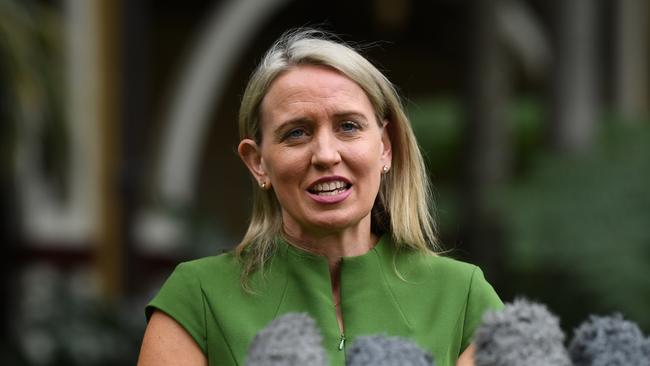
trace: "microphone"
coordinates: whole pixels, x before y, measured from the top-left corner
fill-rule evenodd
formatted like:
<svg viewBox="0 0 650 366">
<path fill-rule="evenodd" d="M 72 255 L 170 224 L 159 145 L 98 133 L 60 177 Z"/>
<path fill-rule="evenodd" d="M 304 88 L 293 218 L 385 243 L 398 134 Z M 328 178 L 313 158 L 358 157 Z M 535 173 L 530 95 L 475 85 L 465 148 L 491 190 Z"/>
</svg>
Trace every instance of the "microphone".
<svg viewBox="0 0 650 366">
<path fill-rule="evenodd" d="M 436 366 L 433 357 L 422 350 L 414 343 L 399 337 L 390 337 L 382 335 L 374 335 L 368 336 L 358 337 L 348 350 L 346 366 Z"/>
<path fill-rule="evenodd" d="M 559 326 L 559 320 L 543 305 L 531 302 L 524 299 L 516 299 L 512 304 L 506 304 L 505 308 L 499 311 L 489 311 L 483 317 L 482 322 L 475 332 L 474 341 L 476 347 L 475 358 L 475 366 L 518 366 L 522 365 L 533 366 L 570 366 L 571 362 L 563 343 L 565 336 Z"/>
<path fill-rule="evenodd" d="M 569 354 L 575 366 L 633 365 L 638 366 L 650 366 L 650 338 L 645 338 L 637 325 L 630 321 L 624 320 L 621 314 L 601 317 L 593 315 L 579 326 L 574 332 L 574 337 L 569 346 Z"/>
<path fill-rule="evenodd" d="M 305 313 L 289 313 L 276 319 L 256 334 L 249 348 L 246 366 L 302 366 L 306 365 L 321 366 L 329 365 L 326 353 L 322 346 L 322 337 L 313 319 Z"/>
</svg>

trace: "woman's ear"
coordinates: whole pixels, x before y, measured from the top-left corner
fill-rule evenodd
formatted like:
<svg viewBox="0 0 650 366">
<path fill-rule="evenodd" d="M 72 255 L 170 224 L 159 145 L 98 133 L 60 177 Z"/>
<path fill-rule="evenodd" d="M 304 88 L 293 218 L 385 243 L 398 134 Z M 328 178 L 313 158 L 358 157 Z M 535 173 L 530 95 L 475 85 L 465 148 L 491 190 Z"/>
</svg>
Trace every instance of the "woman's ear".
<svg viewBox="0 0 650 366">
<path fill-rule="evenodd" d="M 390 168 L 390 165 L 392 161 L 392 148 L 390 136 L 388 129 L 388 124 L 389 124 L 388 120 L 384 120 L 382 130 L 382 149 L 381 158 L 384 164 Z"/>
<path fill-rule="evenodd" d="M 260 186 L 264 185 L 266 189 L 270 184 L 267 173 L 263 165 L 261 150 L 258 144 L 253 139 L 243 139 L 238 146 L 238 152 L 240 157 L 248 168 L 249 170 Z"/>
</svg>

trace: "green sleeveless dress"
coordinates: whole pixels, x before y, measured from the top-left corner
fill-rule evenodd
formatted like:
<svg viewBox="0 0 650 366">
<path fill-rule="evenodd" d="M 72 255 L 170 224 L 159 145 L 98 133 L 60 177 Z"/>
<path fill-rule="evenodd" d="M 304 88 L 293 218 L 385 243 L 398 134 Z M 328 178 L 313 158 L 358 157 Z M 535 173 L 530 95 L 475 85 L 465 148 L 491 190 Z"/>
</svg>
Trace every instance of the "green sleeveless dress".
<svg viewBox="0 0 650 366">
<path fill-rule="evenodd" d="M 255 294 L 245 292 L 240 286 L 240 264 L 232 253 L 181 263 L 170 276 L 146 309 L 147 319 L 156 308 L 169 315 L 185 328 L 194 339 L 209 360 L 209 365 L 244 365 L 248 348 L 256 333 L 278 316 L 291 312 L 305 312 L 315 319 L 321 331 L 325 348 L 331 365 L 345 365 L 345 349 L 359 336 L 381 334 L 408 338 L 433 355 L 437 366 L 454 366 L 458 357 L 471 342 L 472 336 L 485 310 L 502 308 L 503 304 L 478 267 L 444 257 L 424 255 L 409 249 L 398 250 L 388 235 L 384 235 L 373 249 L 361 256 L 343 258 L 341 269 L 341 306 L 345 328 L 344 335 L 340 332 L 333 303 L 328 265 L 324 258 L 300 250 L 282 241 L 262 274 L 253 274 L 252 282 Z"/>
</svg>

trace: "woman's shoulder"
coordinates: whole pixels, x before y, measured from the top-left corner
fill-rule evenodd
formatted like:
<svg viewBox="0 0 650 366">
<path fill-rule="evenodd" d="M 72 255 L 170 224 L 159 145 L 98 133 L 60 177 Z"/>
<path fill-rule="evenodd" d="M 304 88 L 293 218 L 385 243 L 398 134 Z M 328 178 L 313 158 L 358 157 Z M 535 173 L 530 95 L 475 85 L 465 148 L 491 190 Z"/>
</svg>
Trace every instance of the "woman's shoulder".
<svg viewBox="0 0 650 366">
<path fill-rule="evenodd" d="M 403 299 L 401 303 L 408 313 L 419 314 L 428 309 L 438 309 L 446 314 L 457 314 L 452 319 L 464 319 L 471 322 L 469 329 L 475 326 L 474 321 L 480 317 L 486 308 L 498 308 L 502 306 L 498 296 L 478 266 L 444 255 L 427 254 L 413 250 L 403 250 L 395 257 L 396 271 L 389 275 L 391 288 L 398 298 Z M 465 343 L 469 338 L 463 337 Z"/>
<path fill-rule="evenodd" d="M 434 263 L 432 264 L 441 268 L 441 270 L 448 271 L 458 274 L 473 275 L 471 274 L 480 268 L 477 265 L 448 256 L 447 254 L 430 255 L 428 260 Z"/>
<path fill-rule="evenodd" d="M 233 253 L 229 251 L 218 255 L 208 256 L 181 262 L 175 268 L 174 273 L 179 274 L 189 279 L 201 281 L 203 280 L 210 280 L 211 282 L 217 279 L 229 280 L 232 277 L 238 280 L 241 266 L 240 261 Z"/>
<path fill-rule="evenodd" d="M 406 251 L 398 251 L 396 264 L 398 272 L 405 274 L 405 277 L 416 277 L 422 280 L 436 280 L 436 282 L 442 281 L 449 284 L 469 284 L 474 276 L 478 275 L 482 276 L 482 272 L 477 265 L 456 259 L 447 255 L 428 253 L 424 253 L 412 250 Z"/>
<path fill-rule="evenodd" d="M 203 269 L 207 268 L 211 268 L 217 266 L 224 266 L 235 265 L 238 261 L 233 251 L 224 251 L 223 253 L 188 260 L 180 263 L 180 265 Z"/>
</svg>

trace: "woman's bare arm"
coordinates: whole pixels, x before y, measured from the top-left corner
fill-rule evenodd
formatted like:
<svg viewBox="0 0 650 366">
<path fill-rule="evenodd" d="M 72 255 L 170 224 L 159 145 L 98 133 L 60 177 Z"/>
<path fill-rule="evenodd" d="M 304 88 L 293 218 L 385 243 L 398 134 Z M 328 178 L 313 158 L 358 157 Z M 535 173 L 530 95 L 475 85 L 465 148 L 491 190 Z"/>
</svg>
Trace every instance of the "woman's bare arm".
<svg viewBox="0 0 650 366">
<path fill-rule="evenodd" d="M 456 364 L 456 366 L 474 366 L 474 358 L 475 346 L 471 343 L 466 349 L 460 356 Z"/>
<path fill-rule="evenodd" d="M 208 364 L 205 356 L 194 340 L 185 329 L 172 318 L 163 312 L 155 311 L 152 315 L 147 326 L 144 336 L 141 348 L 138 362 L 138 366 L 163 366 L 167 365 L 182 366 L 205 366 Z"/>
</svg>

